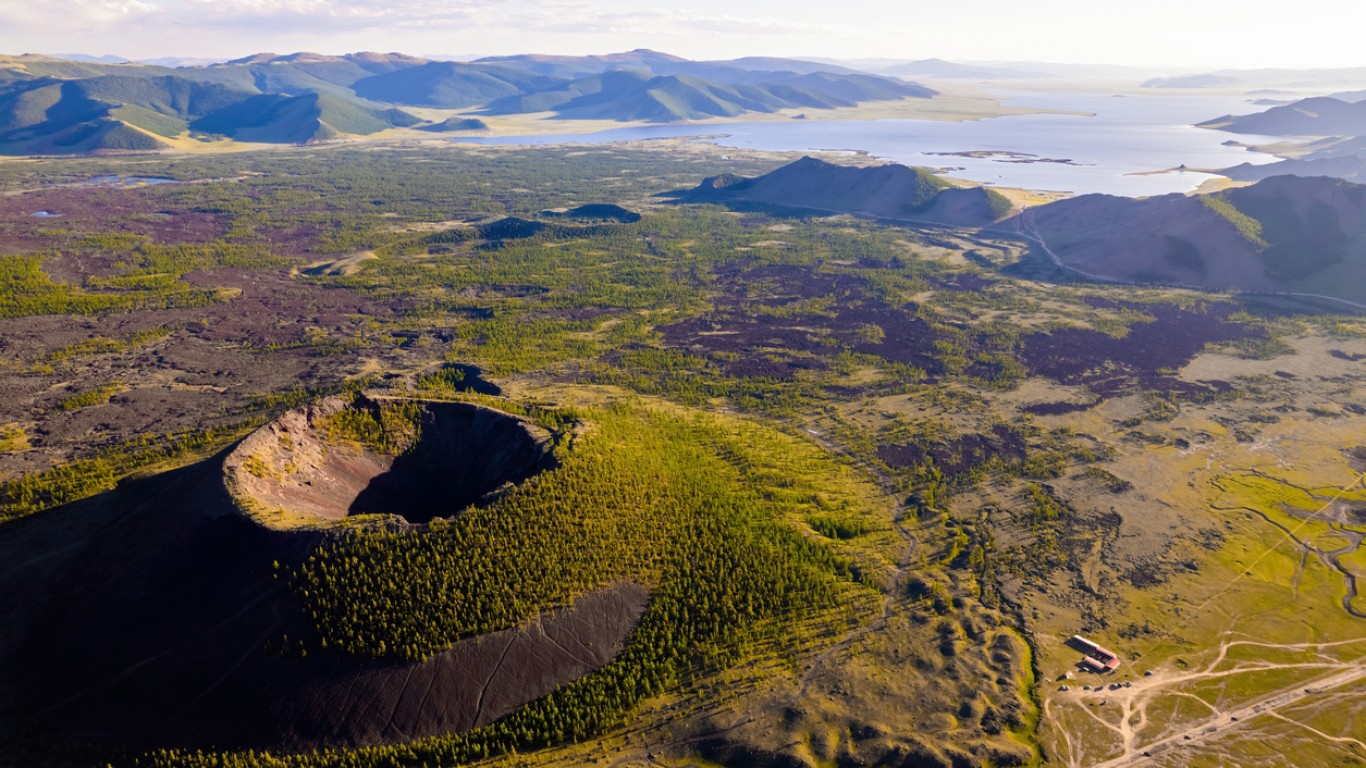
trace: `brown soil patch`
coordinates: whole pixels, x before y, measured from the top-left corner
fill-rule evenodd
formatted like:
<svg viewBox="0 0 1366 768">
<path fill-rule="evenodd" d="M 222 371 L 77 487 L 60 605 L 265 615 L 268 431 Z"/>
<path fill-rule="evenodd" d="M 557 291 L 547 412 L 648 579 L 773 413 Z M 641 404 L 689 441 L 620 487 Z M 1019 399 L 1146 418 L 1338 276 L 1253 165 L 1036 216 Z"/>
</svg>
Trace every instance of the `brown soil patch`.
<svg viewBox="0 0 1366 768">
<path fill-rule="evenodd" d="M 351 276 L 360 271 L 366 261 L 379 258 L 373 251 L 363 251 L 332 260 L 319 261 L 308 265 L 300 270 L 304 274 L 312 276 Z"/>
</svg>

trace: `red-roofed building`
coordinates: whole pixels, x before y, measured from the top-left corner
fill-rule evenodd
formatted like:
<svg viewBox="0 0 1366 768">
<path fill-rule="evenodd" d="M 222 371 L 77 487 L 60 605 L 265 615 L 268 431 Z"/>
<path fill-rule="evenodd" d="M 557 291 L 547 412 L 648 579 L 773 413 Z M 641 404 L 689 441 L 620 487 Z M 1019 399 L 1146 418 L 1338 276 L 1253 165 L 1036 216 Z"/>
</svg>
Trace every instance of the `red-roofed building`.
<svg viewBox="0 0 1366 768">
<path fill-rule="evenodd" d="M 1082 651 L 1084 655 L 1082 662 L 1083 667 L 1100 673 L 1116 670 L 1120 665 L 1120 660 L 1117 654 L 1079 635 L 1074 635 L 1071 639 L 1069 645 Z"/>
</svg>

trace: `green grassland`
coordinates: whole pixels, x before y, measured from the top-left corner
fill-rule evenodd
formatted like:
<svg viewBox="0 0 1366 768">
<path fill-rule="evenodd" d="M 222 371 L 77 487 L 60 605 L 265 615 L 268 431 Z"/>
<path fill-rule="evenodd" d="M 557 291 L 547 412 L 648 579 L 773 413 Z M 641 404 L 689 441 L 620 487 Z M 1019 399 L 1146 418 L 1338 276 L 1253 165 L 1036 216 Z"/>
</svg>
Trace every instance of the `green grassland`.
<svg viewBox="0 0 1366 768">
<path fill-rule="evenodd" d="M 1209 471 L 1197 470 L 1188 491 L 1194 504 L 1202 504 L 1219 530 L 1220 544 L 1162 583 L 1147 589 L 1116 589 L 1112 623 L 1129 621 L 1137 631 L 1117 641 L 1133 669 L 1119 673 L 1134 688 L 1100 694 L 1047 692 L 1054 714 L 1046 741 L 1070 760 L 1094 761 L 1129 754 L 1133 744 L 1184 733 L 1196 740 L 1165 756 L 1160 764 L 1213 765 L 1234 755 L 1258 765 L 1345 765 L 1364 754 L 1351 738 L 1351 725 L 1325 717 L 1335 701 L 1356 702 L 1360 687 L 1332 688 L 1321 695 L 1297 696 L 1320 679 L 1361 668 L 1366 652 L 1358 603 L 1347 601 L 1365 525 L 1340 519 L 1340 510 L 1361 505 L 1360 475 L 1329 457 L 1320 465 L 1276 468 L 1254 450 L 1242 456 L 1234 451 Z M 1233 731 L 1202 740 L 1199 729 L 1215 715 L 1241 710 L 1287 690 L 1296 700 L 1268 716 L 1246 711 Z M 1280 455 L 1327 456 L 1347 425 L 1310 437 L 1295 427 L 1280 425 L 1299 442 L 1276 451 Z M 1293 758 L 1264 752 L 1257 741 L 1290 738 L 1297 746 Z M 1125 747 L 1120 737 L 1120 718 L 1134 717 L 1138 739 Z M 1299 740 L 1314 723 L 1321 723 L 1320 739 Z M 1051 669 L 1065 669 L 1066 650 Z M 1111 709 L 1096 709 L 1104 697 Z M 1305 723 L 1294 736 L 1295 722 Z"/>
</svg>

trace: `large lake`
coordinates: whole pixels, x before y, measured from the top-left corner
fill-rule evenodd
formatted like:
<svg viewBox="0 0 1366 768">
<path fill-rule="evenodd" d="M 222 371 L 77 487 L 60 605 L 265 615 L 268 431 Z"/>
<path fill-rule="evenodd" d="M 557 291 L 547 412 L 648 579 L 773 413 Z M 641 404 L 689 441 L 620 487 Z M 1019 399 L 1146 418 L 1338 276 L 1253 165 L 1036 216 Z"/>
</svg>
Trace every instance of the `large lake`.
<svg viewBox="0 0 1366 768">
<path fill-rule="evenodd" d="M 1143 175 L 1133 174 L 1179 167 L 1217 169 L 1248 162 L 1259 164 L 1276 161 L 1276 157 L 1222 144 L 1230 139 L 1249 144 L 1272 143 L 1283 138 L 1239 135 L 1193 127 L 1197 123 L 1226 114 L 1261 111 L 1244 98 L 1227 96 L 1007 93 L 1007 106 L 1090 113 L 1095 116 L 1052 114 L 1009 116 L 966 122 L 895 119 L 860 121 L 827 120 L 629 127 L 584 134 L 535 135 L 455 139 L 486 144 L 526 144 L 589 143 L 701 136 L 720 145 L 774 151 L 855 150 L 896 162 L 944 170 L 947 175 L 993 185 L 1065 192 L 1141 196 L 1191 191 L 1213 175 L 1191 172 Z M 946 153 L 997 153 L 1001 154 L 968 157 Z"/>
</svg>

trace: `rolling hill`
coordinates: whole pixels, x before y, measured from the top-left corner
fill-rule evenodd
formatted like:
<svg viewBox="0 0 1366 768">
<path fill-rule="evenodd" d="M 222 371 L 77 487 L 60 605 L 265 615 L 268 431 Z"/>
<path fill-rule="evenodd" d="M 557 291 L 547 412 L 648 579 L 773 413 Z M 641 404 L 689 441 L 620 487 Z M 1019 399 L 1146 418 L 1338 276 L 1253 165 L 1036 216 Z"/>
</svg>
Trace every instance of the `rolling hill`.
<svg viewBox="0 0 1366 768">
<path fill-rule="evenodd" d="M 695 61 L 647 49 L 637 49 L 632 51 L 598 56 L 565 56 L 521 55 L 478 59 L 473 63 L 519 69 L 550 77 L 569 80 L 616 71 L 632 71 L 654 76 L 685 75 L 727 84 L 732 84 L 752 79 L 755 73 L 777 73 L 810 74 L 816 72 L 840 74 L 857 74 L 856 70 L 835 64 L 774 57 L 745 57 L 732 60 Z"/>
<path fill-rule="evenodd" d="M 1234 180 L 1253 182 L 1280 175 L 1311 176 L 1323 176 L 1342 179 L 1359 183 L 1366 182 L 1366 135 L 1348 138 L 1332 137 L 1311 142 L 1301 147 L 1306 153 L 1294 158 L 1262 165 L 1243 164 L 1222 170 L 1220 173 Z"/>
<path fill-rule="evenodd" d="M 220 84 L 171 75 L 135 76 L 118 74 L 63 81 L 47 77 L 22 81 L 0 92 L 0 151 L 9 154 L 60 154 L 124 150 L 154 150 L 168 146 L 162 138 L 174 138 L 190 130 L 250 141 L 278 143 L 302 143 L 347 134 L 368 134 L 393 126 L 416 124 L 419 120 L 398 110 L 373 107 L 352 99 L 309 91 L 300 95 L 258 94 Z"/>
<path fill-rule="evenodd" d="M 763 82 L 795 88 L 825 96 L 832 99 L 845 100 L 855 103 L 866 101 L 891 100 L 905 98 L 931 98 L 938 92 L 921 85 L 879 76 L 856 73 L 842 75 L 825 72 L 814 72 L 797 75 L 777 74 L 766 77 Z"/>
<path fill-rule="evenodd" d="M 1263 112 L 1240 116 L 1226 115 L 1198 125 L 1237 133 L 1297 136 L 1357 136 L 1366 134 L 1366 102 L 1350 102 L 1330 97 L 1317 97 L 1297 101 L 1286 105 L 1274 107 Z"/>
<path fill-rule="evenodd" d="M 421 120 L 396 109 L 378 109 L 324 94 L 307 93 L 297 96 L 262 94 L 217 111 L 191 124 L 192 128 L 198 131 L 222 135 L 241 141 L 276 143 L 306 143 L 330 139 L 342 134 L 366 135 L 397 126 L 413 126 Z"/>
<path fill-rule="evenodd" d="M 665 122 L 735 116 L 749 112 L 769 113 L 788 108 L 826 109 L 852 106 L 865 101 L 931 97 L 936 92 L 920 86 L 868 75 L 844 75 L 822 72 L 806 74 L 769 73 L 750 84 L 723 84 L 685 75 L 651 76 L 635 71 L 615 71 L 576 80 L 559 88 L 501 99 L 489 105 L 488 114 L 534 113 L 553 110 L 561 118 L 630 121 Z"/>
<path fill-rule="evenodd" d="M 121 73 L 148 76 L 175 74 L 174 69 L 136 64 L 108 64 L 93 62 L 84 62 L 27 54 L 20 56 L 10 56 L 0 55 L 0 86 L 7 86 L 15 82 L 45 78 L 69 80 Z"/>
<path fill-rule="evenodd" d="M 1348 91 L 1342 91 L 1330 94 L 1328 95 L 1332 98 L 1351 103 L 1356 103 L 1366 101 L 1366 90 L 1350 90 Z"/>
<path fill-rule="evenodd" d="M 1366 306 L 1366 186 L 1320 177 L 1276 176 L 1251 186 L 1203 196 L 1167 195 L 1144 199 L 1086 195 L 1034 208 L 998 226 L 1035 235 L 1065 266 L 1093 277 L 1128 282 L 1184 285 L 1215 290 L 1314 294 Z"/>
<path fill-rule="evenodd" d="M 1304 157 L 1311 158 L 1366 156 L 1366 135 L 1341 139 L 1333 138 L 1316 142 L 1310 145 L 1312 152 Z"/>
<path fill-rule="evenodd" d="M 829 101 L 814 103 L 810 100 L 796 101 L 803 96 L 797 92 L 780 93 L 764 86 L 729 86 L 709 82 L 685 75 L 668 75 L 631 83 L 627 78 L 614 79 L 613 84 L 620 86 L 601 90 L 597 93 L 577 97 L 554 108 L 559 116 L 572 119 L 598 119 L 628 121 L 669 122 L 723 116 L 734 116 L 750 112 L 770 112 L 790 106 L 837 106 Z"/>
<path fill-rule="evenodd" d="M 59 53 L 55 54 L 49 54 L 51 57 L 89 63 L 116 64 L 131 63 L 132 60 L 116 55 L 94 55 L 79 53 Z"/>
<path fill-rule="evenodd" d="M 866 168 L 837 165 L 809 157 L 805 157 L 762 176 L 748 179 L 724 176 L 706 179 L 697 188 L 679 195 L 681 199 L 696 202 L 768 206 L 783 209 L 862 214 L 891 219 L 910 220 L 953 226 L 985 226 L 1004 217 L 1011 209 L 1009 201 L 997 192 L 984 188 L 958 188 L 941 178 L 922 170 L 894 164 Z"/>
<path fill-rule="evenodd" d="M 563 56 L 533 54 L 479 58 L 472 63 L 518 69 L 555 79 L 570 80 L 611 71 L 626 70 L 649 73 L 664 71 L 685 64 L 688 60 L 677 56 L 645 49 L 637 49 L 632 51 L 602 55 L 574 56 Z"/>
<path fill-rule="evenodd" d="M 651 79 L 646 73 L 630 70 L 620 70 L 591 75 L 560 84 L 556 87 L 529 93 L 512 95 L 495 100 L 487 105 L 485 112 L 491 115 L 546 112 L 556 110 L 581 98 L 605 93 L 610 96 L 618 96 L 638 87 Z"/>
<path fill-rule="evenodd" d="M 831 72 L 841 74 L 856 74 L 858 70 L 827 62 L 774 57 L 751 56 L 722 61 L 702 62 L 706 64 L 737 69 L 770 72 L 791 72 L 799 74 L 809 74 L 815 72 Z"/>
<path fill-rule="evenodd" d="M 1243 164 L 1222 170 L 1220 173 L 1236 181 L 1260 181 L 1274 176 L 1289 175 L 1307 177 L 1315 176 L 1336 178 L 1359 183 L 1366 182 L 1366 158 L 1354 155 L 1311 157 L 1289 159 L 1263 165 Z"/>
<path fill-rule="evenodd" d="M 550 87 L 556 81 L 546 77 L 511 68 L 456 62 L 427 62 L 420 65 L 368 77 L 355 82 L 353 89 L 356 95 L 377 101 L 397 104 L 446 108 L 464 108 L 479 105 L 532 90 Z"/>
<path fill-rule="evenodd" d="M 297 93 L 305 90 L 326 91 L 353 96 L 351 86 L 362 79 L 394 71 L 424 65 L 427 60 L 395 53 L 387 54 L 364 52 L 339 56 L 328 56 L 304 52 L 285 55 L 259 54 L 205 67 L 184 68 L 176 71 L 187 77 L 213 81 L 263 93 Z"/>
<path fill-rule="evenodd" d="M 188 129 L 188 121 L 243 101 L 249 94 L 217 85 L 196 82 L 168 76 L 140 77 L 106 75 L 78 80 L 63 81 L 47 78 L 24 81 L 0 93 L 0 150 L 9 153 L 62 153 L 107 150 L 145 150 L 165 146 L 156 136 L 173 137 Z"/>
</svg>

